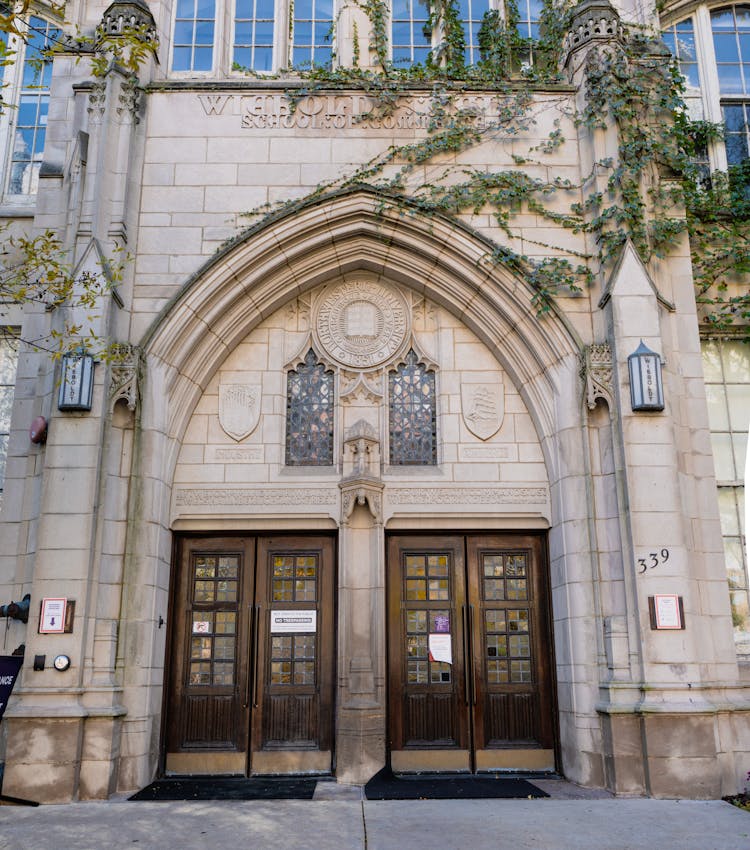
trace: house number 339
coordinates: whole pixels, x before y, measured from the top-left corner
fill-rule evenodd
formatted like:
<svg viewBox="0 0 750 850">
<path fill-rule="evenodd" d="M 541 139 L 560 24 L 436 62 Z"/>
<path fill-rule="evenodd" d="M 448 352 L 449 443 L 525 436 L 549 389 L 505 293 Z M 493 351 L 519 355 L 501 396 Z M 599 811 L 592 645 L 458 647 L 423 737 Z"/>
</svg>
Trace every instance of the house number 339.
<svg viewBox="0 0 750 850">
<path fill-rule="evenodd" d="M 669 549 L 663 548 L 658 552 L 651 552 L 645 557 L 639 557 L 638 562 L 639 568 L 638 572 L 641 574 L 645 573 L 648 569 L 652 569 L 668 561 L 670 554 Z"/>
</svg>

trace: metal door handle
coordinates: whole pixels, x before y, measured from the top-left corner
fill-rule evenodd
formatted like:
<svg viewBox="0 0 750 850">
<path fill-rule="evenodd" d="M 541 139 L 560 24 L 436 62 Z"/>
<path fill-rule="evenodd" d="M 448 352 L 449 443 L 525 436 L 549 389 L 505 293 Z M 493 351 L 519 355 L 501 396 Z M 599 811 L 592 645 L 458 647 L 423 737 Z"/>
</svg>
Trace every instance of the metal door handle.
<svg viewBox="0 0 750 850">
<path fill-rule="evenodd" d="M 248 606 L 249 613 L 248 644 L 248 666 L 245 690 L 245 699 L 242 708 L 247 709 L 250 703 L 253 671 L 250 667 L 253 650 L 253 641 L 255 618 L 255 612 L 253 606 Z"/>
<path fill-rule="evenodd" d="M 252 688 L 253 700 L 253 707 L 258 708 L 258 680 L 259 652 L 258 641 L 261 610 L 259 605 L 255 605 L 255 614 L 253 624 L 254 657 L 253 664 Z"/>
<path fill-rule="evenodd" d="M 463 653 L 464 657 L 464 678 L 465 702 L 468 706 L 471 702 L 471 695 L 469 679 L 469 668 L 471 661 L 469 654 L 468 627 L 468 618 L 467 605 L 465 604 L 461 607 L 462 627 Z"/>
<path fill-rule="evenodd" d="M 469 655 L 471 678 L 471 703 L 472 705 L 476 704 L 476 679 L 475 681 L 476 667 L 474 660 L 473 655 Z M 468 605 L 469 621 L 469 649 L 471 649 L 473 645 L 474 629 L 474 605 Z"/>
</svg>

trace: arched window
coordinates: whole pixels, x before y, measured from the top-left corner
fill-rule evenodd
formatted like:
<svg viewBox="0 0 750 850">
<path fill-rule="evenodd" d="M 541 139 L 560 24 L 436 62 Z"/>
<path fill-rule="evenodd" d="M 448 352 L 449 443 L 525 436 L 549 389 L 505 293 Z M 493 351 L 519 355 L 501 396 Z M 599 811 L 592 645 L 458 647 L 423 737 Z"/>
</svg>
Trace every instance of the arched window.
<svg viewBox="0 0 750 850">
<path fill-rule="evenodd" d="M 437 461 L 435 373 L 419 363 L 417 356 L 412 349 L 408 354 L 404 363 L 389 373 L 389 457 L 391 465 L 435 465 Z"/>
<path fill-rule="evenodd" d="M 314 352 L 310 348 L 303 364 L 288 373 L 287 378 L 286 455 L 286 466 L 324 466 L 333 464 L 334 379 L 334 374 L 319 362 Z"/>
</svg>

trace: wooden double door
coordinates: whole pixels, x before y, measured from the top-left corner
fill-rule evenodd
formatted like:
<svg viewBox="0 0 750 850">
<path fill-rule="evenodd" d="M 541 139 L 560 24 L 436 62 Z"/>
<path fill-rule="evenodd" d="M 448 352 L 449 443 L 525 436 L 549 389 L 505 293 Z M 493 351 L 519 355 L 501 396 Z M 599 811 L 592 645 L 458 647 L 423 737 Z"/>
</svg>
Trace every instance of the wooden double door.
<svg viewBox="0 0 750 850">
<path fill-rule="evenodd" d="M 165 770 L 174 773 L 221 773 L 265 775 L 295 773 L 329 773 L 332 766 L 334 657 L 333 573 L 334 541 L 327 537 L 245 536 L 241 537 L 184 537 L 177 542 L 172 610 L 170 667 L 165 736 Z"/>
<path fill-rule="evenodd" d="M 511 535 L 493 536 L 393 536 L 388 541 L 388 604 L 389 738 L 391 765 L 396 772 L 433 771 L 553 770 L 555 766 L 555 719 L 552 674 L 553 665 L 544 536 Z"/>
</svg>

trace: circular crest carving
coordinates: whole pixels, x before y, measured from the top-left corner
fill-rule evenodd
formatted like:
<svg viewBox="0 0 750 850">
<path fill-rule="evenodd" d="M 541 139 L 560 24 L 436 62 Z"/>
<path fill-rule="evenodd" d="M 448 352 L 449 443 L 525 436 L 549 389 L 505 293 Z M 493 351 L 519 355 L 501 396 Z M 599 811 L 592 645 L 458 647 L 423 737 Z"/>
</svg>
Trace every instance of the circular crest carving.
<svg viewBox="0 0 750 850">
<path fill-rule="evenodd" d="M 363 369 L 373 368 L 380 365 L 394 356 L 404 344 L 408 330 L 408 310 L 405 300 L 398 292 L 375 282 L 366 281 L 349 281 L 339 284 L 324 294 L 318 306 L 315 324 L 315 329 L 319 344 L 334 359 L 347 366 Z"/>
</svg>

